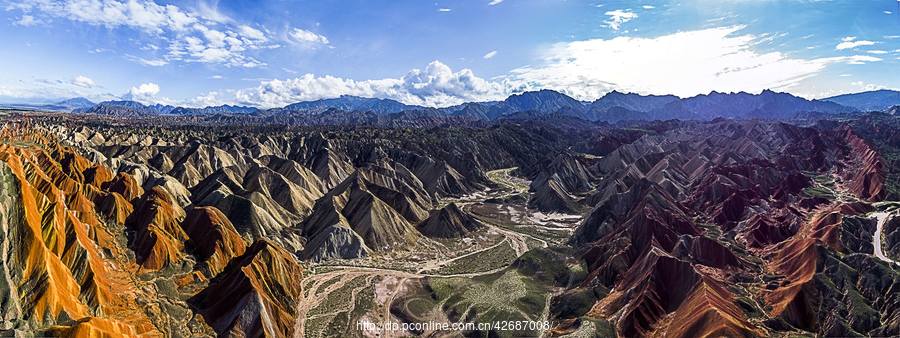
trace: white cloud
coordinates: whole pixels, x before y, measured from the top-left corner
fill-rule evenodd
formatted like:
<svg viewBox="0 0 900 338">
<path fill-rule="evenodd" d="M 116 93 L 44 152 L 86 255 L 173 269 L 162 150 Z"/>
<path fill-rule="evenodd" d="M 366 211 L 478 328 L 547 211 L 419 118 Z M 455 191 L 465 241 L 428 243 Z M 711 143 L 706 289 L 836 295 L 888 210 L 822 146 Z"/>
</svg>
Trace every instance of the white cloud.
<svg viewBox="0 0 900 338">
<path fill-rule="evenodd" d="M 196 11 L 201 18 L 215 22 L 222 23 L 227 23 L 235 21 L 229 17 L 221 12 L 218 8 L 218 4 L 219 0 L 213 0 L 209 1 L 203 0 L 199 0 L 197 3 Z"/>
<path fill-rule="evenodd" d="M 38 21 L 31 15 L 22 15 L 22 17 L 18 20 L 13 23 L 16 25 L 26 27 L 34 26 L 40 23 Z"/>
<path fill-rule="evenodd" d="M 490 59 L 496 56 L 498 52 L 495 50 L 493 50 L 487 53 L 482 57 L 485 59 Z"/>
<path fill-rule="evenodd" d="M 204 94 L 198 96 L 188 101 L 181 104 L 186 107 L 194 107 L 201 108 L 205 107 L 216 106 L 224 104 L 223 101 L 220 97 L 220 93 L 216 91 L 211 91 Z"/>
<path fill-rule="evenodd" d="M 76 86 L 84 88 L 91 88 L 95 86 L 95 84 L 94 80 L 90 78 L 83 75 L 78 75 L 73 79 L 71 83 Z"/>
<path fill-rule="evenodd" d="M 889 15 L 893 14 L 893 12 L 889 11 L 883 11 L 883 13 Z"/>
<path fill-rule="evenodd" d="M 107 93 L 103 93 L 99 91 L 102 87 L 96 84 L 94 80 L 84 75 L 79 75 L 72 78 L 64 79 L 52 79 L 40 78 L 24 79 L 11 83 L 0 83 L 0 96 L 6 97 L 7 101 L 11 103 L 15 102 L 28 103 L 51 103 L 74 97 L 86 97 L 97 102 L 117 98 L 118 96 Z"/>
<path fill-rule="evenodd" d="M 871 91 L 885 89 L 892 89 L 886 86 L 877 84 L 873 84 L 861 81 L 855 81 L 850 83 L 850 85 L 858 88 L 863 91 Z"/>
<path fill-rule="evenodd" d="M 610 11 L 603 13 L 610 18 L 603 22 L 610 28 L 617 31 L 620 29 L 621 25 L 630 21 L 637 18 L 639 16 L 629 9 L 624 10 L 619 9 Z"/>
<path fill-rule="evenodd" d="M 438 11 L 441 12 L 450 12 L 453 10 L 449 8 L 439 8 Z"/>
<path fill-rule="evenodd" d="M 839 57 L 823 58 L 818 60 L 823 60 L 827 61 L 847 63 L 847 64 L 856 65 L 866 64 L 866 63 L 883 61 L 883 59 L 876 57 L 864 55 L 852 55 L 854 56 Z"/>
<path fill-rule="evenodd" d="M 309 31 L 297 28 L 295 28 L 290 31 L 290 36 L 294 42 L 312 44 L 318 44 L 327 45 L 331 42 L 325 36 Z"/>
<path fill-rule="evenodd" d="M 140 0 L 119 1 L 111 0 L 72 0 L 68 1 L 46 0 L 31 0 L 21 2 L 21 7 L 29 9 L 35 9 L 53 16 L 69 19 L 75 21 L 114 28 L 124 26 L 139 28 L 153 32 L 161 33 L 167 29 L 183 30 L 186 26 L 198 21 L 195 15 L 184 11 L 173 5 L 159 5 L 152 1 Z"/>
<path fill-rule="evenodd" d="M 265 64 L 248 55 L 246 51 L 273 48 L 278 48 L 277 44 L 272 43 L 266 32 L 250 26 L 236 24 L 226 17 L 219 15 L 214 6 L 201 1 L 197 9 L 201 12 L 188 11 L 174 5 L 161 5 L 149 0 L 71 0 L 67 1 L 55 0 L 26 0 L 16 5 L 15 9 L 23 11 L 28 15 L 39 15 L 69 20 L 112 29 L 126 28 L 138 30 L 147 33 L 158 41 L 166 41 L 168 49 L 162 58 L 157 57 L 142 64 L 157 66 L 173 61 L 217 63 L 230 67 L 257 67 Z M 154 44 L 142 43 L 142 49 Z"/>
<path fill-rule="evenodd" d="M 612 89 L 647 94 L 674 94 L 684 97 L 716 91 L 735 92 L 739 91 L 758 92 L 764 89 L 789 90 L 834 64 L 861 64 L 883 61 L 872 55 L 854 55 L 804 59 L 776 51 L 759 51 L 759 42 L 768 35 L 740 34 L 745 26 L 731 26 L 681 32 L 649 38 L 621 37 L 559 43 L 542 50 L 537 64 L 512 70 L 509 74 L 489 80 L 476 76 L 471 70 L 465 69 L 455 72 L 439 61 L 432 62 L 423 70 L 412 70 L 403 77 L 368 80 L 356 80 L 325 75 L 321 76 L 310 74 L 290 79 L 260 80 L 259 86 L 236 91 L 235 102 L 264 107 L 278 107 L 296 102 L 351 95 L 394 99 L 405 103 L 429 106 L 447 106 L 469 101 L 501 100 L 512 94 L 528 90 L 547 89 L 558 90 L 581 100 L 595 100 Z"/>
<path fill-rule="evenodd" d="M 132 87 L 129 93 L 132 97 L 139 98 L 147 98 L 152 97 L 158 94 L 161 88 L 156 84 L 151 82 L 149 83 L 143 83 L 136 87 Z"/>
<path fill-rule="evenodd" d="M 169 62 L 164 59 L 160 58 L 151 59 L 147 59 L 131 55 L 126 55 L 126 58 L 132 61 L 140 64 L 145 66 L 156 67 L 166 66 Z"/>
<path fill-rule="evenodd" d="M 870 46 L 875 44 L 875 42 L 867 40 L 856 40 L 856 36 L 849 36 L 842 38 L 842 42 L 835 46 L 835 50 L 842 50 L 851 49 L 863 46 Z"/>
<path fill-rule="evenodd" d="M 597 39 L 555 44 L 543 52 L 541 64 L 516 69 L 504 80 L 520 89 L 530 90 L 544 88 L 559 90 L 582 100 L 593 100 L 612 89 L 649 94 L 675 94 L 681 96 L 690 96 L 713 91 L 741 91 L 756 92 L 766 89 L 787 89 L 819 73 L 829 65 L 838 63 L 857 64 L 882 60 L 873 56 L 863 55 L 810 59 L 796 58 L 780 52 L 762 52 L 755 49 L 760 36 L 738 33 L 744 26 L 732 26 L 680 32 L 653 38 L 619 37 L 607 40 Z"/>
<path fill-rule="evenodd" d="M 240 90 L 234 95 L 239 103 L 266 107 L 278 107 L 297 102 L 350 95 L 394 99 L 404 103 L 431 106 L 447 106 L 469 101 L 495 100 L 505 98 L 509 92 L 506 84 L 477 77 L 471 70 L 465 69 L 455 72 L 446 65 L 438 61 L 432 61 L 424 70 L 414 69 L 401 78 L 389 78 L 373 80 L 355 80 L 330 76 L 317 76 L 309 73 L 297 78 L 282 80 L 263 80 L 257 87 Z"/>
<path fill-rule="evenodd" d="M 655 6 L 651 5 L 643 5 L 642 8 L 645 9 L 649 10 L 651 9 L 655 9 Z"/>
<path fill-rule="evenodd" d="M 868 50 L 867 53 L 879 55 L 887 54 L 890 52 L 883 50 Z"/>
<path fill-rule="evenodd" d="M 247 25 L 240 25 L 239 29 L 242 35 L 252 40 L 257 41 L 264 42 L 269 40 L 265 34 L 265 33 L 255 28 L 251 27 Z"/>
<path fill-rule="evenodd" d="M 488 5 L 493 6 L 497 5 L 503 2 L 505 0 L 491 0 L 488 4 Z"/>
<path fill-rule="evenodd" d="M 211 79 L 215 79 L 220 80 L 218 79 L 223 79 L 225 78 L 221 75 L 214 75 L 209 78 Z"/>
</svg>

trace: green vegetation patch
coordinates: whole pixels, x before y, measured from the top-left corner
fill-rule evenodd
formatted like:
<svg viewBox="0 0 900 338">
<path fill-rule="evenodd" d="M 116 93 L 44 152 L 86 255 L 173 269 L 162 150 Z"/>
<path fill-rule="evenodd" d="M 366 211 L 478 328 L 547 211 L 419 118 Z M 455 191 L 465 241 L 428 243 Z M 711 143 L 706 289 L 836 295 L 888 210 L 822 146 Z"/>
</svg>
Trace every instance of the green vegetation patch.
<svg viewBox="0 0 900 338">
<path fill-rule="evenodd" d="M 430 287 L 436 300 L 443 303 L 443 309 L 451 320 L 460 320 L 479 323 L 490 323 L 498 321 L 540 321 L 545 308 L 548 295 L 548 288 L 512 269 L 508 269 L 494 274 L 476 277 L 471 279 L 463 278 L 435 278 L 430 281 Z M 513 331 L 497 331 L 490 334 L 505 337 L 537 336 L 540 332 L 526 331 L 521 332 Z"/>
<path fill-rule="evenodd" d="M 437 273 L 447 275 L 452 274 L 469 273 L 473 273 L 489 271 L 509 265 L 512 261 L 516 259 L 516 254 L 507 240 L 501 244 L 482 252 L 470 255 L 454 261 L 440 268 Z"/>
</svg>

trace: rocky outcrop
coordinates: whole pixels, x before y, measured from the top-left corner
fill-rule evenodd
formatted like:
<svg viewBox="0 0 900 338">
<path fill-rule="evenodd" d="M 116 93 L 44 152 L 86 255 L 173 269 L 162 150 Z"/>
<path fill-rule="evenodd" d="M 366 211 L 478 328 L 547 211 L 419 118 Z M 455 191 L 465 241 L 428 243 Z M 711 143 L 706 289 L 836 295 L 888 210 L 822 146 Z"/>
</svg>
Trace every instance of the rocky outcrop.
<svg viewBox="0 0 900 338">
<path fill-rule="evenodd" d="M 29 147 L 16 147 L 3 143 L 0 147 L 0 247 L 3 252 L 0 259 L 7 283 L 0 284 L 0 296 L 4 301 L 0 308 L 0 329 L 15 329 L 37 332 L 77 319 L 88 321 L 102 321 L 108 332 L 126 334 L 158 334 L 150 320 L 139 308 L 134 297 L 140 292 L 129 280 L 125 271 L 110 269 L 108 253 L 122 252 L 90 201 L 101 193 L 110 196 L 110 192 L 97 190 L 96 185 L 103 185 L 104 178 L 97 177 L 104 170 L 92 165 L 69 148 L 60 146 L 40 135 L 34 135 L 32 140 L 41 142 Z M 66 164 L 58 163 L 55 158 L 65 159 Z M 119 200 L 121 206 L 129 205 L 127 201 Z M 62 167 L 74 170 L 67 174 Z M 104 319 L 90 319 L 98 315 Z M 28 139 L 22 135 L 16 139 Z"/>
<path fill-rule="evenodd" d="M 864 140 L 858 136 L 848 127 L 843 130 L 845 140 L 850 148 L 850 165 L 856 169 L 849 171 L 847 177 L 849 181 L 848 190 L 855 195 L 863 199 L 871 201 L 878 201 L 884 196 L 885 192 L 884 188 L 885 176 L 881 160 L 881 156 Z"/>
<path fill-rule="evenodd" d="M 871 254 L 872 224 L 861 216 L 873 209 L 865 203 L 832 203 L 828 195 L 844 192 L 863 200 L 877 200 L 883 195 L 880 156 L 846 129 L 835 125 L 831 131 L 785 125 L 719 121 L 681 129 L 668 135 L 645 136 L 620 147 L 596 162 L 596 171 L 602 175 L 595 192 L 583 201 L 594 204 L 569 241 L 581 250 L 581 255 L 589 272 L 583 283 L 560 297 L 590 290 L 600 299 L 583 317 L 615 321 L 617 333 L 622 336 L 759 336 L 771 331 L 801 330 L 824 335 L 850 336 L 891 332 L 897 328 L 880 324 L 896 315 L 891 306 L 879 305 L 879 294 L 894 286 L 895 274 L 890 273 L 879 283 L 857 269 L 885 269 Z M 745 297 L 761 299 L 765 305 L 747 304 Z M 748 282 L 748 277 L 765 275 L 764 282 Z M 570 330 L 571 321 L 563 320 L 559 330 Z M 775 319 L 764 323 L 751 318 Z M 819 311 L 823 306 L 840 311 Z"/>
<path fill-rule="evenodd" d="M 264 337 L 294 337 L 294 324 L 296 320 L 296 301 L 301 298 L 300 280 L 304 271 L 292 254 L 281 248 L 276 244 L 262 239 L 251 245 L 243 255 L 233 259 L 219 276 L 210 281 L 210 285 L 193 297 L 189 301 L 219 336 Z"/>
<path fill-rule="evenodd" d="M 883 230 L 884 242 L 884 252 L 890 257 L 895 260 L 900 260 L 900 217 L 891 217 L 884 226 Z"/>
<path fill-rule="evenodd" d="M 530 189 L 534 193 L 529 197 L 528 206 L 541 211 L 550 212 L 575 213 L 583 209 L 577 202 L 575 198 L 568 192 L 558 180 L 557 175 L 543 180 L 538 184 L 532 183 Z"/>
<path fill-rule="evenodd" d="M 455 203 L 451 203 L 446 206 L 438 210 L 432 212 L 430 217 L 417 225 L 417 229 L 423 234 L 429 237 L 444 238 L 455 238 L 464 237 L 483 226 L 480 222 L 470 215 L 461 210 Z"/>
<path fill-rule="evenodd" d="M 369 249 L 381 251 L 400 246 L 408 247 L 415 244 L 420 236 L 414 226 L 428 217 L 427 211 L 431 205 L 431 197 L 424 189 L 420 181 L 402 165 L 395 163 L 393 167 L 373 166 L 359 169 L 317 201 L 312 213 L 300 227 L 305 237 L 311 238 L 301 255 L 305 257 L 327 257 L 336 255 L 347 259 L 346 254 L 365 254 Z M 357 237 L 363 239 L 365 246 L 361 246 L 356 242 Z M 347 249 L 335 247 L 338 243 L 349 245 Z M 346 233 L 346 229 L 351 229 L 357 236 Z M 311 244 L 326 245 L 326 247 L 316 247 Z"/>
<path fill-rule="evenodd" d="M 188 210 L 182 226 L 188 238 L 187 244 L 199 263 L 203 263 L 202 269 L 206 271 L 208 276 L 215 276 L 223 270 L 230 260 L 243 254 L 246 249 L 246 245 L 229 220 L 223 213 L 214 207 L 195 207 Z"/>
<path fill-rule="evenodd" d="M 184 211 L 167 191 L 160 187 L 154 187 L 138 200 L 135 205 L 135 210 L 126 222 L 127 226 L 134 234 L 131 240 L 131 245 L 135 253 L 137 262 L 144 270 L 159 270 L 182 262 L 184 255 L 184 242 L 189 238 L 180 225 L 186 215 Z"/>
<path fill-rule="evenodd" d="M 123 172 L 119 172 L 114 179 L 104 184 L 103 188 L 111 192 L 116 192 L 129 201 L 133 201 L 144 194 L 144 190 L 139 183 L 135 180 L 133 176 Z"/>
<path fill-rule="evenodd" d="M 306 260 L 321 261 L 336 258 L 341 258 L 345 259 L 367 257 L 372 251 L 365 243 L 363 238 L 346 224 L 346 219 L 342 222 L 337 222 L 320 231 L 306 243 L 304 250 L 300 254 L 300 258 Z"/>
</svg>

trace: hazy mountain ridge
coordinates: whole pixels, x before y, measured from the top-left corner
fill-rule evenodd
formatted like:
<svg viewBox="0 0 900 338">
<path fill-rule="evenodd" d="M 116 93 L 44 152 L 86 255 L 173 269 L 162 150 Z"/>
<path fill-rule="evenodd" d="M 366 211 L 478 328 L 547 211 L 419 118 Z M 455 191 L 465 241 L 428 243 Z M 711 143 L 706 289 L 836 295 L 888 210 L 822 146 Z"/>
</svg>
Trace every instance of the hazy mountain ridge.
<svg viewBox="0 0 900 338">
<path fill-rule="evenodd" d="M 49 104 L 26 104 L 22 103 L 18 104 L 0 104 L 0 108 L 35 110 L 64 111 L 72 111 L 78 109 L 84 109 L 89 108 L 95 105 L 95 103 L 83 97 L 76 97 Z"/>
<path fill-rule="evenodd" d="M 502 101 L 468 102 L 449 107 L 435 108 L 404 104 L 396 100 L 380 98 L 368 98 L 346 95 L 336 98 L 299 102 L 279 108 L 263 109 L 248 106 L 224 105 L 199 108 L 179 107 L 159 104 L 147 105 L 131 100 L 107 101 L 95 104 L 82 98 L 66 100 L 53 105 L 12 105 L 10 108 L 63 111 L 107 115 L 139 116 L 156 115 L 252 115 L 278 119 L 288 116 L 311 118 L 316 122 L 305 124 L 395 124 L 395 121 L 442 120 L 492 121 L 502 118 L 534 118 L 552 115 L 573 117 L 587 121 L 658 120 L 670 119 L 691 120 L 710 120 L 718 117 L 735 118 L 791 119 L 804 114 L 844 114 L 874 110 L 883 111 L 900 103 L 900 92 L 885 90 L 845 95 L 819 100 L 810 100 L 787 93 L 765 90 L 758 94 L 744 92 L 730 93 L 713 92 L 680 99 L 673 95 L 644 95 L 613 91 L 592 102 L 579 101 L 561 92 L 545 89 L 512 95 Z"/>
<path fill-rule="evenodd" d="M 828 101 L 855 108 L 862 111 L 883 111 L 900 104 L 900 91 L 883 89 L 858 93 L 840 95 L 823 99 L 823 101 Z"/>
</svg>

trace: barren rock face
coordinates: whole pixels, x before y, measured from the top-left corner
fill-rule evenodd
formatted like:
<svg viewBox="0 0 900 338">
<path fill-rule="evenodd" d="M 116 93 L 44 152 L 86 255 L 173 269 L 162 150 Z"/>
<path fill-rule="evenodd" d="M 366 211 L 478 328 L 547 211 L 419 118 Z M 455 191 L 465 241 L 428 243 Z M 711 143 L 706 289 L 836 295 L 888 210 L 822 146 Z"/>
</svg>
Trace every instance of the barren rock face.
<svg viewBox="0 0 900 338">
<path fill-rule="evenodd" d="M 851 335 L 855 332 L 893 332 L 894 328 L 861 318 L 893 318 L 895 310 L 889 306 L 863 314 L 867 310 L 858 304 L 877 304 L 883 300 L 857 271 L 869 267 L 873 256 L 849 258 L 847 254 L 855 252 L 870 253 L 873 230 L 865 215 L 874 209 L 870 204 L 851 200 L 875 201 L 883 197 L 884 182 L 881 159 L 869 144 L 845 126 L 830 132 L 781 124 L 717 123 L 695 129 L 688 128 L 674 135 L 643 139 L 622 147 L 598 162 L 608 181 L 626 186 L 625 191 L 595 194 L 596 205 L 573 235 L 573 243 L 585 248 L 584 255 L 591 273 L 582 285 L 609 286 L 612 291 L 600 298 L 586 317 L 607 319 L 615 323 L 617 333 L 624 336 L 750 336 L 769 335 L 786 327 L 829 335 Z M 817 310 L 845 292 L 861 296 L 842 313 Z M 884 276 L 888 282 L 874 288 L 886 292 L 898 280 L 895 270 Z M 766 305 L 750 313 L 740 298 L 751 298 Z M 749 319 L 755 315 L 782 323 L 764 325 Z M 763 274 L 767 283 L 752 283 L 746 279 Z M 853 197 L 837 199 L 832 194 L 843 194 Z M 615 185 L 601 181 L 600 187 Z"/>
<path fill-rule="evenodd" d="M 296 281 L 302 279 L 303 269 L 291 253 L 268 241 L 258 241 L 249 247 L 243 255 L 232 260 L 222 273 L 212 280 L 209 286 L 190 300 L 195 308 L 216 331 L 219 335 L 242 336 L 293 337 L 296 311 L 296 300 L 300 298 L 301 289 Z"/>
<path fill-rule="evenodd" d="M 6 144 L 0 146 L 0 180 L 2 195 L 0 216 L 3 220 L 0 247 L 4 251 L 2 261 L 7 281 L 0 290 L 5 301 L 0 325 L 4 329 L 40 330 L 55 325 L 66 325 L 72 318 L 100 324 L 78 324 L 79 328 L 71 328 L 79 332 L 102 331 L 112 334 L 134 334 L 153 333 L 155 329 L 149 319 L 138 307 L 134 296 L 139 292 L 128 280 L 124 271 L 117 271 L 108 265 L 110 253 L 122 249 L 116 243 L 109 228 L 98 220 L 102 217 L 83 193 L 98 194 L 85 184 L 83 171 L 87 169 L 86 159 L 68 149 L 38 135 L 33 135 L 32 140 L 46 143 L 19 147 Z M 63 172 L 50 151 L 69 163 L 70 175 Z M 131 208 L 127 201 L 119 200 L 120 208 Z M 107 217 L 119 217 L 113 209 Z M 96 184 L 98 178 L 92 177 L 90 182 Z M 100 315 L 103 319 L 91 319 Z"/>
<path fill-rule="evenodd" d="M 177 204 L 172 196 L 161 187 L 155 187 L 145 193 L 136 203 L 136 208 L 127 223 L 128 228 L 135 233 L 132 244 L 138 264 L 149 270 L 158 270 L 180 262 L 184 256 L 184 242 L 189 238 L 179 224 L 185 219 L 185 211 Z"/>
<path fill-rule="evenodd" d="M 205 263 L 209 275 L 214 276 L 221 272 L 232 258 L 242 255 L 246 250 L 246 244 L 236 231 L 231 223 L 223 213 L 214 207 L 198 207 L 189 209 L 182 226 L 189 239 L 187 244 L 193 252 L 198 261 Z"/>
<path fill-rule="evenodd" d="M 462 237 L 473 231 L 483 226 L 480 222 L 464 212 L 455 204 L 452 203 L 433 213 L 429 218 L 425 220 L 417 226 L 420 232 L 427 236 L 445 238 Z"/>
</svg>

